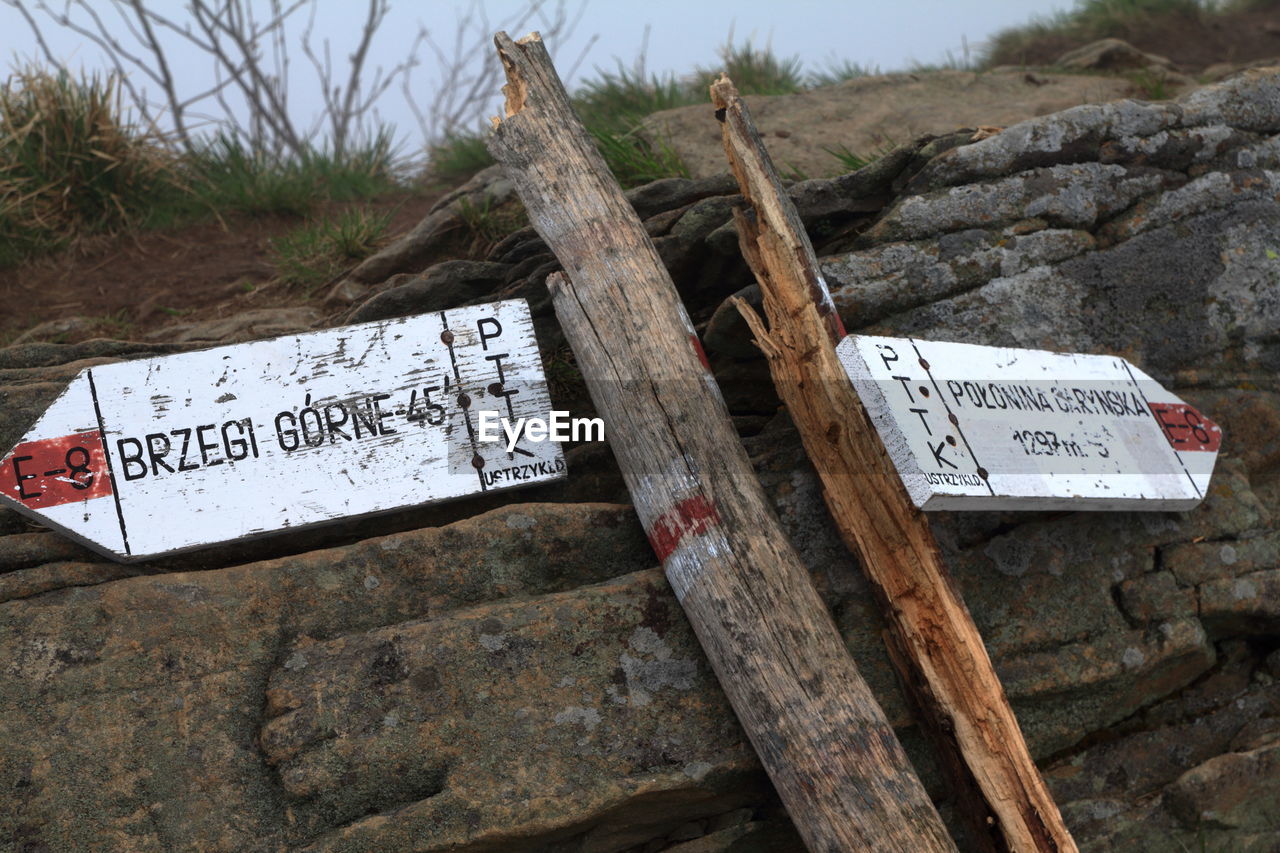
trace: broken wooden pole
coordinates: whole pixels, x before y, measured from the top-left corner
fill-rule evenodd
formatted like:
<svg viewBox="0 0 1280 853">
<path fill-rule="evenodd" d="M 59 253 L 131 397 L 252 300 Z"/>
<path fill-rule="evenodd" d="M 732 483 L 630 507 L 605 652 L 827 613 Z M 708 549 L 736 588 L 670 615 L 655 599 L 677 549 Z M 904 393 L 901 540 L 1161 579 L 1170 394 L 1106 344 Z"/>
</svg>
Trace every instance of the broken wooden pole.
<svg viewBox="0 0 1280 853">
<path fill-rule="evenodd" d="M 947 570 L 926 518 L 912 503 L 834 350 L 845 331 L 823 280 L 812 245 L 732 82 L 723 75 L 710 89 L 731 166 L 751 210 L 735 212 L 742 250 L 761 287 L 769 328 L 741 299 L 738 304 L 769 363 L 774 381 L 822 481 L 826 503 L 846 544 L 854 550 L 883 604 L 891 626 L 893 651 L 909 659 L 914 671 L 905 679 L 920 696 L 925 712 L 939 716 L 934 731 L 950 731 L 1010 851 L 1073 851 L 1077 849 L 1032 759 L 978 631 Z"/>
<path fill-rule="evenodd" d="M 577 359 L 649 538 L 728 698 L 802 837 L 813 851 L 942 851 L 955 849 L 886 718 L 858 672 L 794 547 L 789 544 L 742 448 L 678 294 L 649 237 L 574 112 L 542 42 L 535 33 L 515 43 L 503 32 L 494 38 L 507 75 L 505 119 L 497 120 L 489 148 L 515 185 L 534 225 L 568 273 L 551 282 L 556 312 Z"/>
</svg>

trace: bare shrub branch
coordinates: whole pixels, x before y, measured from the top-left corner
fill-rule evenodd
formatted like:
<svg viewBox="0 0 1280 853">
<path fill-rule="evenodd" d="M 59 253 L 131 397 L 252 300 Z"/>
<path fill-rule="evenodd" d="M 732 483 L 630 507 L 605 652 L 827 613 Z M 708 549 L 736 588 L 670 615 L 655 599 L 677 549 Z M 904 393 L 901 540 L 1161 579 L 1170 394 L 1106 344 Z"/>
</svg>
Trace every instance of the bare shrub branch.
<svg viewBox="0 0 1280 853">
<path fill-rule="evenodd" d="M 523 9 L 496 25 L 489 20 L 483 0 L 473 0 L 454 28 L 452 42 L 448 49 L 426 28 L 420 28 L 419 41 L 431 51 L 442 85 L 438 86 L 423 110 L 412 92 L 408 75 L 403 78 L 404 95 L 415 115 L 423 138 L 429 142 L 436 142 L 472 131 L 485 122 L 503 80 L 500 64 L 492 48 L 493 33 L 497 31 L 524 32 L 534 23 L 549 48 L 569 39 L 577 28 L 585 8 L 585 1 L 570 15 L 564 0 L 560 0 L 548 9 L 548 0 L 531 0 Z M 566 76 L 571 76 L 585 56 L 586 50 Z M 591 47 L 597 39 L 593 36 L 586 48 Z"/>
<path fill-rule="evenodd" d="M 47 63 L 62 67 L 45 39 L 41 21 L 66 29 L 98 48 L 140 117 L 154 128 L 163 120 L 172 125 L 174 141 L 191 151 L 199 133 L 208 128 L 244 143 L 249 150 L 271 155 L 305 156 L 320 140 L 337 157 L 361 142 L 384 136 L 375 125 L 381 100 L 398 83 L 428 147 L 456 135 L 475 131 L 490 110 L 501 83 L 501 70 L 489 43 L 495 29 L 524 30 L 536 26 L 550 45 L 569 38 L 583 15 L 586 0 L 571 14 L 564 0 L 528 0 L 519 11 L 500 22 L 490 22 L 483 0 L 472 0 L 447 38 L 422 25 L 400 62 L 373 65 L 377 38 L 391 9 L 391 0 L 366 0 L 353 47 L 336 63 L 333 53 L 343 49 L 315 36 L 318 0 L 188 0 L 179 14 L 157 0 L 0 0 L 21 13 Z M 301 49 L 321 94 L 319 115 L 302 119 L 291 107 L 290 45 Z M 194 51 L 210 59 L 213 83 L 182 78 L 174 61 L 179 52 Z M 412 79 L 426 53 L 438 78 L 424 104 L 413 96 Z M 290 25 L 304 17 L 300 38 L 289 36 Z M 596 40 L 592 37 L 570 70 L 571 76 Z"/>
</svg>

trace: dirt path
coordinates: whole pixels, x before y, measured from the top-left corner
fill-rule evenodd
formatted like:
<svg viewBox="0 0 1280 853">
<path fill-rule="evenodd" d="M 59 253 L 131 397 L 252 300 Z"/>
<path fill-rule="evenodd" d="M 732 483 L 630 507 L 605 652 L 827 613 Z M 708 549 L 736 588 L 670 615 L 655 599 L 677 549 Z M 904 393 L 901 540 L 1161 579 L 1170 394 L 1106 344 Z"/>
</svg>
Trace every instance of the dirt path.
<svg viewBox="0 0 1280 853">
<path fill-rule="evenodd" d="M 396 235 L 414 227 L 439 196 L 438 192 L 415 191 L 387 196 L 365 202 L 324 205 L 311 216 L 240 216 L 173 229 L 97 238 L 86 244 L 19 267 L 0 269 L 0 298 L 10 309 L 0 314 L 0 344 L 7 343 L 26 330 L 50 321 L 67 321 L 69 329 L 57 338 L 65 342 L 100 336 L 130 338 L 174 323 L 226 317 L 250 309 L 308 304 L 313 297 L 274 281 L 275 270 L 271 262 L 271 242 L 315 218 L 333 215 L 357 204 L 392 215 L 387 235 Z"/>
</svg>

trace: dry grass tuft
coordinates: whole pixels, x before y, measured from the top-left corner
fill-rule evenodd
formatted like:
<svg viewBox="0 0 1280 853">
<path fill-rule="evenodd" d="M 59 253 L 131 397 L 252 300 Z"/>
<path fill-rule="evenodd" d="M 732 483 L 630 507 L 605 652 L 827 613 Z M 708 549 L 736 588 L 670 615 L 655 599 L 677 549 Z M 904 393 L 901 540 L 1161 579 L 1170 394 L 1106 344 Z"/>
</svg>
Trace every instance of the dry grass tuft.
<svg viewBox="0 0 1280 853">
<path fill-rule="evenodd" d="M 174 156 L 155 133 L 132 125 L 121 109 L 119 83 L 113 76 L 73 76 L 33 67 L 14 72 L 0 88 L 0 265 L 64 244 L 80 233 L 120 230 L 142 222 L 156 197 L 178 194 Z"/>
</svg>

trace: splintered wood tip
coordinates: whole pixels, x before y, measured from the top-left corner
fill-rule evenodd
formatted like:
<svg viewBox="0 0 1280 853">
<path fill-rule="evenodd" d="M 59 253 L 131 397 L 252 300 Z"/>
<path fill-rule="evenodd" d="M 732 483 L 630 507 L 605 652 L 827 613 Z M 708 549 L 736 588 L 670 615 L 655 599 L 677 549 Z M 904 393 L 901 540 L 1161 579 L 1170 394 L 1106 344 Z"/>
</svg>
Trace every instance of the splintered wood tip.
<svg viewBox="0 0 1280 853">
<path fill-rule="evenodd" d="M 718 78 L 710 86 L 710 92 L 713 104 L 718 109 L 726 109 L 732 100 L 738 97 L 738 92 L 731 79 L 726 73 L 722 72 Z"/>
<path fill-rule="evenodd" d="M 504 106 L 505 117 L 509 118 L 522 110 L 528 97 L 528 83 L 520 69 L 514 53 L 522 46 L 542 42 L 540 34 L 535 31 L 513 42 L 505 31 L 495 34 L 494 41 L 508 82 L 502 88 L 505 100 Z M 495 130 L 502 120 L 494 116 L 491 121 Z"/>
</svg>

